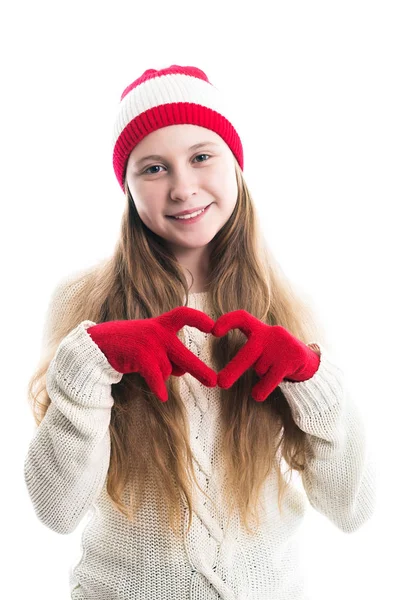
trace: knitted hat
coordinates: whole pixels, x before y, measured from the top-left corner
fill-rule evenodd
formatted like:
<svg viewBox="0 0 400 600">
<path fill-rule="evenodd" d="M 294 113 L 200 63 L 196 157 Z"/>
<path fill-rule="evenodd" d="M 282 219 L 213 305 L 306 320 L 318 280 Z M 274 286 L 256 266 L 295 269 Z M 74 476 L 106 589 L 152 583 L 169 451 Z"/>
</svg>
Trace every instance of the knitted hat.
<svg viewBox="0 0 400 600">
<path fill-rule="evenodd" d="M 149 69 L 125 89 L 122 95 L 114 128 L 113 150 L 113 166 L 120 186 L 124 191 L 124 179 L 126 166 L 130 154 L 134 148 L 145 136 L 162 127 L 178 124 L 192 124 L 207 128 L 218 134 L 230 148 L 243 171 L 243 150 L 240 138 L 229 116 L 230 112 L 221 93 L 209 81 L 205 73 L 196 67 L 173 65 L 160 70 Z"/>
</svg>

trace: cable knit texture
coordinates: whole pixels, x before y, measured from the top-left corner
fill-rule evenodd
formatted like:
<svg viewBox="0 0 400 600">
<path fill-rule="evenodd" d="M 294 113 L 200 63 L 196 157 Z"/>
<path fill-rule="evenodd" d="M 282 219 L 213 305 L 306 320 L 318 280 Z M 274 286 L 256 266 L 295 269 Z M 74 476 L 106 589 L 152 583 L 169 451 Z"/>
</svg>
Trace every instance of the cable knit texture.
<svg viewBox="0 0 400 600">
<path fill-rule="evenodd" d="M 256 536 L 248 535 L 236 515 L 228 528 L 220 494 L 223 484 L 221 456 L 220 389 L 206 387 L 188 373 L 180 378 L 180 390 L 187 409 L 195 470 L 200 486 L 212 497 L 213 504 L 194 487 L 195 511 L 192 529 L 184 535 L 189 518 L 186 510 L 181 539 L 161 533 L 160 519 L 167 520 L 167 515 L 157 513 L 153 489 L 146 489 L 146 504 L 140 509 L 137 523 L 131 523 L 113 507 L 106 494 L 105 483 L 110 457 L 109 423 L 113 404 L 110 385 L 121 380 L 122 374 L 113 369 L 86 330 L 95 323 L 84 320 L 62 340 L 47 372 L 47 387 L 52 403 L 30 443 L 25 463 L 25 480 L 37 517 L 49 528 L 63 534 L 72 533 L 86 514 L 89 518 L 83 532 L 81 559 L 70 570 L 70 594 L 74 600 L 309 600 L 302 571 L 300 528 L 308 502 L 345 533 L 355 531 L 369 519 L 375 507 L 375 470 L 368 457 L 363 421 L 359 411 L 347 392 L 343 372 L 332 362 L 326 349 L 316 342 L 321 352 L 320 366 L 312 378 L 303 382 L 283 381 L 280 386 L 290 406 L 297 425 L 306 432 L 310 455 L 300 486 L 290 482 L 290 491 L 284 495 L 283 512 L 280 516 L 277 501 L 277 482 L 273 476 L 265 483 L 262 498 L 265 513 Z M 211 335 L 185 325 L 185 346 L 212 368 L 209 343 Z M 52 323 L 71 300 L 71 287 L 60 286 L 48 308 L 45 337 L 50 333 Z M 207 309 L 207 294 L 190 294 L 188 305 L 214 317 Z"/>
</svg>

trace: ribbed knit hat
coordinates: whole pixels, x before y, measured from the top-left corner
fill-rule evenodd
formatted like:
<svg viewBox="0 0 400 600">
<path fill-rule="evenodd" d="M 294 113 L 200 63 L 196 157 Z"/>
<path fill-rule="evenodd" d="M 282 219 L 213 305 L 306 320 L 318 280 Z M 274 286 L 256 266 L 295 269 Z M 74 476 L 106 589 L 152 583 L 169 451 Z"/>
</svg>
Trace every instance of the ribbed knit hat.
<svg viewBox="0 0 400 600">
<path fill-rule="evenodd" d="M 197 67 L 173 65 L 160 70 L 149 69 L 125 89 L 122 95 L 117 116 L 115 121 L 113 143 L 113 167 L 119 183 L 123 191 L 126 165 L 130 154 L 134 148 L 145 136 L 162 127 L 179 124 L 192 124 L 207 128 L 218 134 L 230 148 L 243 171 L 243 150 L 241 141 L 230 116 L 231 110 L 221 92 L 211 84 L 204 72 Z"/>
</svg>

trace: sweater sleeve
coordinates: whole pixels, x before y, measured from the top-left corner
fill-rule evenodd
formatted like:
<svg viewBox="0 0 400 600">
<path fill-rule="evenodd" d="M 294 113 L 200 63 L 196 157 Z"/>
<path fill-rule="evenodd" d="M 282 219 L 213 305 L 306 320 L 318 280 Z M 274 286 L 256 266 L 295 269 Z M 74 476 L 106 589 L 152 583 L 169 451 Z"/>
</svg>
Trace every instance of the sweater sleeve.
<svg viewBox="0 0 400 600">
<path fill-rule="evenodd" d="M 25 482 L 35 511 L 41 522 L 58 533 L 70 533 L 75 529 L 92 504 L 99 496 L 107 476 L 110 456 L 110 443 L 109 426 L 113 401 L 110 384 L 119 382 L 123 375 L 112 368 L 104 355 L 86 331 L 94 322 L 87 320 L 82 322 L 61 341 L 46 373 L 46 386 L 51 402 L 44 417 L 30 442 L 24 465 Z"/>
<path fill-rule="evenodd" d="M 320 365 L 313 377 L 303 382 L 295 382 L 284 380 L 279 386 L 287 399 L 294 419 L 299 428 L 307 434 L 308 458 L 302 476 L 303 485 L 311 505 L 344 532 L 353 532 L 362 526 L 373 514 L 376 502 L 376 477 L 375 466 L 368 448 L 365 427 L 359 411 L 346 388 L 344 372 L 330 360 L 327 350 L 318 343 L 320 351 Z"/>
</svg>

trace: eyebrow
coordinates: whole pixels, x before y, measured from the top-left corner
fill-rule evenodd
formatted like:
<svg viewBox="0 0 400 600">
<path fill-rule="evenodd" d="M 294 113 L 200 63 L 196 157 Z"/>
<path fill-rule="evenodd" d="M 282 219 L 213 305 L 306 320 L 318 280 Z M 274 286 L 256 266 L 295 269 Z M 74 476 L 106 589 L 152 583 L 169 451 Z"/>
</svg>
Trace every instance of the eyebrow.
<svg viewBox="0 0 400 600">
<path fill-rule="evenodd" d="M 136 165 L 140 165 L 143 162 L 147 160 L 164 160 L 164 159 L 161 155 L 157 155 L 155 154 L 153 155 L 149 155 L 141 158 L 140 160 L 136 161 Z M 188 149 L 190 151 L 198 149 L 205 146 L 218 146 L 219 145 L 213 142 L 202 142 L 196 144 L 192 146 Z"/>
</svg>

